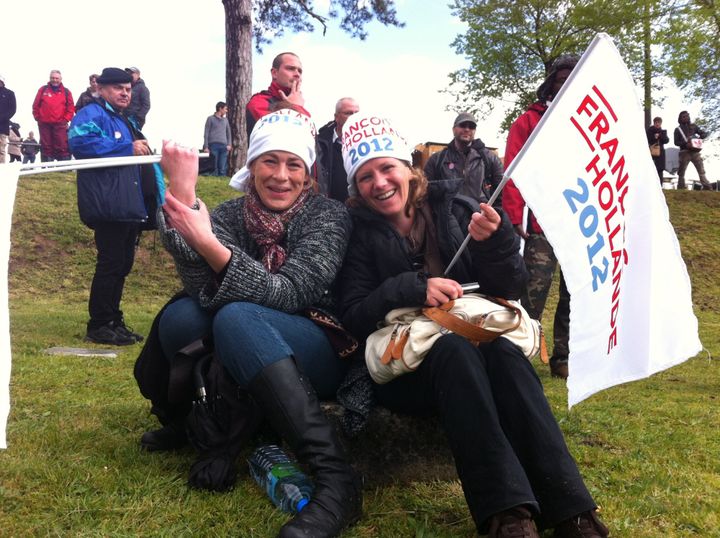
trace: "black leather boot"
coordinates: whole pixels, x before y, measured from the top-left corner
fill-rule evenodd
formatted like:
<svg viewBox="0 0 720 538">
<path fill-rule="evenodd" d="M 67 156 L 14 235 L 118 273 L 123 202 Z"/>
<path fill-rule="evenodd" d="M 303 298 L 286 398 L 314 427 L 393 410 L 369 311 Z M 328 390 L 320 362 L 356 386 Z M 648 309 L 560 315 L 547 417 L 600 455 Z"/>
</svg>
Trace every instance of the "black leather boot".
<svg viewBox="0 0 720 538">
<path fill-rule="evenodd" d="M 289 445 L 299 461 L 310 466 L 315 485 L 313 497 L 308 505 L 279 531 L 279 538 L 331 538 L 339 535 L 343 529 L 360 519 L 362 511 L 362 488 L 359 478 L 349 464 L 332 427 L 321 409 L 317 396 L 308 379 L 300 373 L 293 358 L 289 357 L 264 368 L 250 383 L 249 390 L 271 425 Z"/>
<path fill-rule="evenodd" d="M 146 432 L 141 436 L 140 444 L 143 449 L 150 452 L 161 451 L 169 451 L 182 448 L 188 444 L 188 440 L 185 428 L 185 416 L 180 416 L 168 421 L 159 429 Z"/>
</svg>

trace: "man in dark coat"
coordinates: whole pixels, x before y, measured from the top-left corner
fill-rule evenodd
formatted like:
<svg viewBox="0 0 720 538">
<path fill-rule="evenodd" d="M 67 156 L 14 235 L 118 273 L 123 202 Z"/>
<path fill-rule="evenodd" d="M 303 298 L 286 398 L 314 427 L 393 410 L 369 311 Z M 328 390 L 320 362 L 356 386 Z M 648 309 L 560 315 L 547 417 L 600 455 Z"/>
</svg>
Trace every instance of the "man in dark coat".
<svg viewBox="0 0 720 538">
<path fill-rule="evenodd" d="M 319 129 L 317 139 L 317 179 L 320 192 L 343 203 L 348 198 L 347 185 L 347 178 L 343 162 L 341 147 L 342 143 L 341 137 L 342 129 L 348 117 L 360 110 L 357 101 L 349 97 L 343 97 L 336 103 L 334 120 Z"/>
<path fill-rule="evenodd" d="M 130 103 L 125 111 L 126 116 L 134 120 L 138 129 L 142 129 L 145 123 L 147 115 L 151 106 L 149 90 L 140 75 L 140 70 L 136 67 L 129 67 L 124 70 L 132 76 L 132 97 Z"/>
<path fill-rule="evenodd" d="M 489 199 L 496 187 L 502 179 L 503 173 L 503 166 L 497 155 L 486 147 L 482 140 L 475 138 L 477 123 L 474 117 L 468 113 L 460 113 L 453 123 L 453 139 L 446 148 L 431 155 L 426 164 L 424 170 L 426 177 L 430 181 L 453 179 L 464 179 L 459 192 L 476 200 L 483 198 Z M 494 205 L 501 208 L 502 197 L 500 195 Z"/>
<path fill-rule="evenodd" d="M 131 345 L 144 339 L 126 326 L 120 306 L 125 280 L 133 265 L 136 246 L 141 228 L 148 220 L 148 208 L 143 194 L 140 168 L 136 165 L 79 170 L 77 175 L 78 205 L 81 220 L 94 231 L 97 259 L 88 305 L 90 317 L 87 326 L 86 340 L 96 343 L 114 345 Z M 97 80 L 100 97 L 80 110 L 71 123 L 69 141 L 73 154 L 79 159 L 149 155 L 151 151 L 147 141 L 123 114 L 131 99 L 131 75 L 118 68 L 105 68 Z"/>
<path fill-rule="evenodd" d="M 5 87 L 5 78 L 0 74 L 0 164 L 5 163 L 6 157 L 10 121 L 16 112 L 16 100 L 14 92 Z"/>
</svg>

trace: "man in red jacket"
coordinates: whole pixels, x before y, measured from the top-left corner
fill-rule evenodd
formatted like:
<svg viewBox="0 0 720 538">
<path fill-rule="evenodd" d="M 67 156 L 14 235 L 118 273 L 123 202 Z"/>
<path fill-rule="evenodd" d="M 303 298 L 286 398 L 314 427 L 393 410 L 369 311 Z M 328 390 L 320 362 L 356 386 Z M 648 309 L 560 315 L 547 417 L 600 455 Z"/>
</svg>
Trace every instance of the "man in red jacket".
<svg viewBox="0 0 720 538">
<path fill-rule="evenodd" d="M 75 108 L 72 93 L 62 85 L 62 76 L 59 70 L 50 71 L 49 83 L 39 89 L 33 103 L 33 115 L 38 123 L 40 139 L 42 161 L 63 160 L 70 160 L 67 132 L 68 124 L 74 116 Z"/>
<path fill-rule="evenodd" d="M 270 112 L 275 111 L 271 107 L 279 101 L 285 101 L 289 107 L 310 117 L 310 113 L 304 108 L 305 101 L 301 89 L 303 69 L 302 64 L 298 56 L 291 52 L 284 52 L 275 57 L 272 64 L 271 73 L 272 80 L 270 85 L 267 89 L 253 95 L 246 106 L 246 120 L 248 139 L 256 122 Z"/>
<path fill-rule="evenodd" d="M 516 231 L 525 241 L 524 258 L 529 275 L 527 289 L 520 301 L 533 319 L 541 319 L 557 262 L 554 252 L 533 214 L 529 211 L 526 229 L 522 225 L 525 201 L 511 179 L 504 188 L 502 204 Z M 545 80 L 537 90 L 538 101 L 532 104 L 511 126 L 506 146 L 504 164 L 507 168 L 520 151 L 552 101 L 559 91 L 577 63 L 578 59 L 575 55 L 562 55 L 554 62 Z M 561 271 L 559 298 L 554 321 L 553 335 L 554 345 L 550 365 L 552 375 L 564 379 L 568 378 L 568 354 L 570 297 Z"/>
</svg>

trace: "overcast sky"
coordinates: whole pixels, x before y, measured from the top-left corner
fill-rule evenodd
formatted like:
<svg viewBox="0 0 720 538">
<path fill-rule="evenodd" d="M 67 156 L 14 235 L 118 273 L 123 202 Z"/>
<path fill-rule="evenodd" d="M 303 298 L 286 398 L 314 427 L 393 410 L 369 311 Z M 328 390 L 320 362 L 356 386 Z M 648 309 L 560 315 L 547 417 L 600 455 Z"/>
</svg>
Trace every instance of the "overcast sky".
<svg viewBox="0 0 720 538">
<path fill-rule="evenodd" d="M 107 66 L 138 66 L 151 93 L 152 105 L 144 131 L 154 147 L 160 148 L 162 138 L 171 138 L 189 145 L 201 145 L 204 122 L 218 100 L 225 100 L 225 54 L 224 13 L 221 0 L 128 0 L 116 3 L 104 2 L 35 0 L 31 2 L 13 2 L 3 29 L 5 48 L 0 72 L 16 95 L 19 109 L 13 120 L 21 124 L 21 135 L 38 128 L 31 115 L 32 102 L 39 87 L 47 82 L 50 69 L 61 69 L 64 82 L 76 99 L 87 86 L 87 76 Z M 448 74 L 466 64 L 449 45 L 457 34 L 464 32 L 464 25 L 452 17 L 446 1 L 396 0 L 399 19 L 407 22 L 404 29 L 388 28 L 378 24 L 370 25 L 367 41 L 351 40 L 331 21 L 325 38 L 319 30 L 311 34 L 289 34 L 253 56 L 253 92 L 267 88 L 271 60 L 277 53 L 289 50 L 297 53 L 303 62 L 306 105 L 319 127 L 331 119 L 336 101 L 341 96 L 354 96 L 365 110 L 374 110 L 392 119 L 413 145 L 428 141 L 447 141 L 452 137 L 451 126 L 457 110 L 447 111 L 453 104 L 449 95 L 440 92 L 448 87 Z M 669 90 L 666 105 L 652 112 L 663 116 L 670 132 L 675 125 L 679 109 L 688 109 L 694 119 L 700 109 L 698 104 L 683 103 L 681 93 Z M 499 132 L 501 113 L 480 121 L 477 133 L 489 146 L 504 148 L 506 133 Z"/>
</svg>

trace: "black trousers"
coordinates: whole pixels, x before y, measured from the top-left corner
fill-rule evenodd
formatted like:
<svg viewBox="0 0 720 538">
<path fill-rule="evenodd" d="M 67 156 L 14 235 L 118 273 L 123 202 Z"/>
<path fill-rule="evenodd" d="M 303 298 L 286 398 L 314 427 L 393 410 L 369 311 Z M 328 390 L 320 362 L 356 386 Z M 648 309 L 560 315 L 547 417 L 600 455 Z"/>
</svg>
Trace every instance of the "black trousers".
<svg viewBox="0 0 720 538">
<path fill-rule="evenodd" d="M 476 347 L 463 338 L 452 334 L 440 338 L 417 370 L 376 388 L 377 403 L 395 411 L 413 414 L 437 413 L 449 441 L 466 500 L 479 532 L 486 532 L 489 518 L 494 514 L 517 505 L 526 505 L 537 514 L 536 520 L 541 528 L 551 527 L 564 520 L 596 506 L 584 483 L 546 399 L 539 379 L 533 367 L 516 346 L 504 338 Z"/>
<path fill-rule="evenodd" d="M 90 318 L 88 325 L 88 330 L 95 329 L 112 321 L 117 322 L 121 320 L 123 316 L 120 306 L 125 280 L 133 266 L 136 246 L 140 232 L 138 223 L 111 222 L 96 225 L 94 231 L 97 254 L 95 273 L 92 281 L 88 306 Z"/>
</svg>

